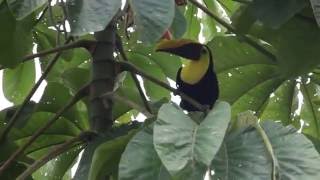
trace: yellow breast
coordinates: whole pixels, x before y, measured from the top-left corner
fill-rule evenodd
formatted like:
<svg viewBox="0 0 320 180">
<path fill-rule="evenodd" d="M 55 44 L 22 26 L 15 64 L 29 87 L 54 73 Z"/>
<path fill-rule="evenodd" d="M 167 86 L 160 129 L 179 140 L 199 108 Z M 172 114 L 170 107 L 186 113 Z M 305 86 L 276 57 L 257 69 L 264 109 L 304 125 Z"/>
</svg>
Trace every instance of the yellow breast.
<svg viewBox="0 0 320 180">
<path fill-rule="evenodd" d="M 188 63 L 182 68 L 180 76 L 181 80 L 185 82 L 185 83 L 192 84 L 192 85 L 195 84 L 201 80 L 206 73 L 208 69 L 209 65 L 209 58 L 206 57 L 201 59 L 197 61 L 188 61 Z"/>
</svg>

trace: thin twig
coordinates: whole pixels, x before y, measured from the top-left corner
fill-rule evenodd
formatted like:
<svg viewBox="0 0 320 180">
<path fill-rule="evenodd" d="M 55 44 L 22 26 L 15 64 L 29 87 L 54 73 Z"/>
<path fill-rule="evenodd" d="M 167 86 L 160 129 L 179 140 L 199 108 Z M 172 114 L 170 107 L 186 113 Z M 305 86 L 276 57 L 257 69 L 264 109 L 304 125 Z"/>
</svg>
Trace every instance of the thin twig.
<svg viewBox="0 0 320 180">
<path fill-rule="evenodd" d="M 42 158 L 36 161 L 26 169 L 23 173 L 18 176 L 17 180 L 23 180 L 28 178 L 28 176 L 29 176 L 39 168 L 44 165 L 51 160 L 56 157 L 70 149 L 74 147 L 73 144 L 80 141 L 84 142 L 95 134 L 92 132 L 84 132 L 79 135 L 69 140 L 62 144 L 58 145 L 54 148 Z"/>
<path fill-rule="evenodd" d="M 80 89 L 74 96 L 74 97 L 67 102 L 65 106 L 60 109 L 44 126 L 39 129 L 32 135 L 28 141 L 13 153 L 3 164 L 0 168 L 0 176 L 11 164 L 12 163 L 27 149 L 39 136 L 56 122 L 64 112 L 65 112 L 76 103 L 81 99 L 88 94 L 88 87 L 86 84 L 86 86 Z"/>
<path fill-rule="evenodd" d="M 271 59 L 274 62 L 278 61 L 277 60 L 275 55 L 270 52 L 262 46 L 255 41 L 249 37 L 239 32 L 233 27 L 229 24 L 213 13 L 207 8 L 195 0 L 189 0 L 193 5 L 199 8 L 204 12 L 211 17 L 220 24 L 225 27 L 229 31 L 234 33 L 242 39 L 247 43 L 260 52 Z"/>
<path fill-rule="evenodd" d="M 37 21 L 35 21 L 33 26 L 36 26 L 40 21 L 41 23 L 41 21 L 45 15 L 49 8 L 49 5 L 47 5 L 41 13 L 40 17 L 35 20 Z"/>
<path fill-rule="evenodd" d="M 128 99 L 117 94 L 112 92 L 113 93 L 108 92 L 110 93 L 106 93 L 101 96 L 102 98 L 106 98 L 111 99 L 114 101 L 118 101 L 132 108 L 133 109 L 135 109 L 144 114 L 146 117 L 151 118 L 155 116 L 155 115 L 150 113 L 149 111 L 142 107 L 138 104 Z"/>
<path fill-rule="evenodd" d="M 68 34 L 66 24 L 67 19 L 68 15 L 66 5 L 64 1 L 63 0 L 59 0 L 59 5 L 61 9 L 62 7 L 63 14 L 63 18 L 62 23 L 64 34 L 64 38 L 66 39 L 68 38 Z"/>
<path fill-rule="evenodd" d="M 40 52 L 35 54 L 29 55 L 23 58 L 23 61 L 27 61 L 35 58 L 38 57 L 46 56 L 50 54 L 62 51 L 65 51 L 71 49 L 78 48 L 82 47 L 83 48 L 89 49 L 92 45 L 96 43 L 96 41 L 90 40 L 81 40 L 65 45 L 61 46 L 51 49 Z"/>
<path fill-rule="evenodd" d="M 50 62 L 39 79 L 36 83 L 32 88 L 24 100 L 19 108 L 15 111 L 14 115 L 10 118 L 9 122 L 3 131 L 0 136 L 0 143 L 5 139 L 7 135 L 10 131 L 16 122 L 18 118 L 21 114 L 23 110 L 32 97 L 43 81 L 48 75 L 49 73 L 52 69 L 59 58 L 61 56 L 62 52 L 58 52 L 55 56 Z M 69 43 L 71 39 L 68 39 L 65 43 L 65 44 Z"/>
<path fill-rule="evenodd" d="M 137 88 L 141 98 L 142 99 L 145 106 L 145 107 L 149 113 L 153 114 L 152 110 L 145 94 L 144 93 L 142 88 L 137 77 L 135 73 L 130 72 L 131 75 Z M 128 62 L 129 61 L 124 51 L 121 39 L 121 38 L 117 33 L 116 38 L 116 47 L 123 59 Z"/>
<path fill-rule="evenodd" d="M 183 99 L 190 103 L 191 104 L 199 110 L 205 112 L 207 111 L 207 108 L 199 103 L 195 100 L 182 92 L 174 88 L 173 88 L 165 83 L 147 74 L 132 64 L 128 62 L 122 61 L 117 61 L 114 63 L 118 63 L 121 67 L 122 69 L 127 71 L 132 72 L 141 76 L 164 88 L 178 95 Z"/>
</svg>

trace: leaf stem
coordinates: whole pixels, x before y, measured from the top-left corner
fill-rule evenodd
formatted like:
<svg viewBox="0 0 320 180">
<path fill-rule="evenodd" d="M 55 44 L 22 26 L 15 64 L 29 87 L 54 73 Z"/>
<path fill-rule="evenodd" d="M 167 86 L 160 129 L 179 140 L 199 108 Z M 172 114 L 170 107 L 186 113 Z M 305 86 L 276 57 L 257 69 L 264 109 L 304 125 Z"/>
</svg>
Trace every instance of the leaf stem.
<svg viewBox="0 0 320 180">
<path fill-rule="evenodd" d="M 278 180 L 279 178 L 279 171 L 278 173 L 279 168 L 279 164 L 277 159 L 274 153 L 272 145 L 267 135 L 264 130 L 260 125 L 258 122 L 254 124 L 254 126 L 262 138 L 264 143 L 271 158 L 272 162 L 272 180 Z"/>
<path fill-rule="evenodd" d="M 239 32 L 233 27 L 229 24 L 213 13 L 207 8 L 201 4 L 196 0 L 189 0 L 192 4 L 200 9 L 215 20 L 216 21 L 223 26 L 229 31 L 234 33 L 243 40 L 254 48 L 266 56 L 272 60 L 270 61 L 276 62 L 276 56 L 270 52 L 262 46 L 255 41 L 249 37 Z"/>
<path fill-rule="evenodd" d="M 88 85 L 86 85 L 86 86 L 82 88 L 76 93 L 72 99 L 71 98 L 67 104 L 63 107 L 42 127 L 35 132 L 30 138 L 27 142 L 18 149 L 4 162 L 0 168 L 0 176 L 22 153 L 45 131 L 55 123 L 60 117 L 60 116 L 81 99 L 88 94 Z"/>
<path fill-rule="evenodd" d="M 96 42 L 97 41 L 87 40 L 80 40 L 75 42 L 61 46 L 47 50 L 34 54 L 26 56 L 23 59 L 23 61 L 27 61 L 38 57 L 46 56 L 50 54 L 65 51 L 71 49 L 83 47 L 83 48 L 90 49 Z"/>
</svg>

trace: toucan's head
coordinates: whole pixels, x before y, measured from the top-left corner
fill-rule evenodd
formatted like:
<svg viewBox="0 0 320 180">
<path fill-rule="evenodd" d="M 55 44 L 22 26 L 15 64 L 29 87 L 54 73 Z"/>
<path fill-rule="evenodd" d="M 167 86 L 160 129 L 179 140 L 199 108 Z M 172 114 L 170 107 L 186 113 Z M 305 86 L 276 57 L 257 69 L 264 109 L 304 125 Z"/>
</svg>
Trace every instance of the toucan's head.
<svg viewBox="0 0 320 180">
<path fill-rule="evenodd" d="M 181 39 L 177 40 L 163 40 L 159 42 L 156 48 L 156 51 L 166 52 L 172 54 L 177 55 L 186 59 L 196 61 L 200 60 L 203 56 L 209 56 L 209 50 L 206 46 L 195 41 L 190 40 L 186 39 Z"/>
</svg>

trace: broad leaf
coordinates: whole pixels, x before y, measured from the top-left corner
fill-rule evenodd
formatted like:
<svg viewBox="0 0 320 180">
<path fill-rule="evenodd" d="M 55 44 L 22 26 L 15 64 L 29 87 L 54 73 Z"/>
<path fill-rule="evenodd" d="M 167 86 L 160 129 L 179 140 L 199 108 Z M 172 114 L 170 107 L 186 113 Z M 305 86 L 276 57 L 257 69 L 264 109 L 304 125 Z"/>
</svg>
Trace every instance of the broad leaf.
<svg viewBox="0 0 320 180">
<path fill-rule="evenodd" d="M 61 179 L 65 176 L 66 176 L 69 169 L 71 169 L 74 164 L 74 162 L 77 158 L 82 149 L 78 147 L 76 147 L 69 150 L 55 158 L 48 162 L 34 173 L 33 174 L 33 178 L 41 180 L 39 179 L 54 180 Z"/>
<path fill-rule="evenodd" d="M 152 179 L 157 180 L 167 180 L 171 179 L 166 169 L 162 164 L 153 146 L 153 138 L 152 129 L 145 128 L 136 134 L 131 140 L 128 144 L 121 158 L 119 166 L 119 180 L 129 180 L 133 179 L 148 180 Z"/>
<path fill-rule="evenodd" d="M 121 155 L 125 149 L 126 146 L 128 142 L 134 134 L 134 132 L 130 132 L 126 135 L 104 142 L 96 148 L 96 149 L 92 158 L 92 161 L 89 174 L 89 179 L 102 179 L 106 176 L 111 174 L 117 171 Z"/>
<path fill-rule="evenodd" d="M 156 42 L 162 35 L 171 25 L 173 21 L 175 14 L 175 8 L 174 1 L 170 0 L 164 0 L 160 1 L 156 0 L 129 0 L 129 2 L 134 14 L 134 20 L 137 26 L 138 30 L 140 34 L 140 39 L 145 42 L 149 43 Z"/>
<path fill-rule="evenodd" d="M 86 34 L 90 32 L 102 31 L 111 21 L 116 14 L 120 9 L 121 5 L 121 1 L 117 0 L 89 0 L 91 1 L 83 0 L 67 0 L 67 5 L 69 13 L 69 18 L 68 20 L 70 24 L 71 28 L 71 35 L 82 35 Z"/>
<path fill-rule="evenodd" d="M 171 32 L 173 32 L 174 39 L 175 38 L 177 39 L 183 36 L 186 31 L 187 27 L 187 23 L 185 18 L 183 14 L 177 6 L 175 9 L 175 16 L 172 23 L 170 28 Z"/>
<path fill-rule="evenodd" d="M 224 138 L 224 136 L 230 120 L 230 108 L 228 104 L 224 102 L 218 102 L 214 107 L 199 125 L 192 120 L 185 114 L 184 114 L 182 110 L 171 104 L 166 104 L 161 107 L 159 111 L 157 120 L 154 127 L 154 142 L 155 148 L 160 158 L 172 176 L 175 175 L 184 176 L 180 172 L 185 168 L 192 167 L 192 169 L 196 171 L 197 167 L 194 167 L 191 164 L 197 163 L 209 166 L 220 146 Z"/>
<path fill-rule="evenodd" d="M 67 102 L 69 102 L 73 97 L 70 92 L 66 87 L 61 84 L 57 83 L 49 83 L 46 87 L 43 95 L 39 103 L 38 109 L 36 110 L 41 111 L 45 111 L 54 113 L 56 112 L 65 106 Z M 87 129 L 89 125 L 88 126 L 88 122 L 87 117 L 83 117 L 80 112 L 82 111 L 77 107 L 80 107 L 76 105 L 77 106 L 72 106 L 69 110 L 64 113 L 63 116 L 71 121 L 81 129 Z"/>
<path fill-rule="evenodd" d="M 24 18 L 39 8 L 43 5 L 49 1 L 45 0 L 7 0 L 8 5 L 11 10 L 18 20 L 20 20 Z"/>
<path fill-rule="evenodd" d="M 26 56 L 27 54 L 31 54 L 32 46 L 32 39 L 31 30 L 33 26 L 33 16 L 31 15 L 20 21 L 15 20 L 8 7 L 6 3 L 2 3 L 0 6 L 0 22 L 3 24 L 0 29 L 0 64 L 4 67 L 8 67 L 12 68 L 22 61 L 22 57 Z"/>
<path fill-rule="evenodd" d="M 32 62 L 28 62 L 21 64 L 14 69 L 5 69 L 3 75 L 3 90 L 4 94 L 7 99 L 15 104 L 21 104 L 27 95 L 29 93 L 35 82 L 35 66 L 34 62 L 30 61 Z"/>
<path fill-rule="evenodd" d="M 14 126 L 18 128 L 22 128 L 27 122 L 27 121 L 34 112 L 34 111 L 36 107 L 36 103 L 32 101 L 30 102 L 28 102 L 22 109 L 19 116 L 18 116 L 14 125 Z M 11 119 L 15 113 L 20 107 L 21 109 L 21 105 L 17 105 L 19 106 L 13 106 L 5 109 L 1 111 L 1 114 L 4 113 L 4 122 L 8 123 Z"/>
<path fill-rule="evenodd" d="M 270 179 L 271 173 L 271 163 L 270 159 L 260 135 L 258 134 L 254 128 L 247 128 L 228 135 L 226 142 L 218 154 L 212 165 L 213 170 L 215 171 L 214 178 L 233 179 L 245 180 L 254 177 L 257 179 Z M 269 121 L 262 124 L 262 126 L 271 142 L 275 155 L 278 160 L 280 168 L 279 171 L 280 179 L 300 179 L 304 178 L 309 179 L 315 179 L 320 176 L 319 169 L 320 157 L 313 145 L 308 139 L 291 127 L 286 127 L 274 122 Z"/>
<path fill-rule="evenodd" d="M 198 41 L 199 35 L 201 28 L 199 20 L 197 16 L 198 10 L 196 7 L 191 4 L 188 4 L 184 14 L 187 22 L 187 30 L 184 35 L 184 38 L 191 39 L 197 41 Z"/>
<path fill-rule="evenodd" d="M 95 151 L 101 144 L 109 141 L 110 142 L 114 139 L 118 138 L 119 137 L 127 135 L 131 130 L 136 129 L 138 128 L 139 124 L 129 124 L 131 125 L 126 125 L 115 128 L 111 130 L 105 134 L 101 134 L 96 137 L 91 141 L 88 143 L 84 151 L 79 164 L 77 168 L 76 175 L 75 173 L 74 179 L 81 180 L 88 180 L 89 176 L 90 168 L 93 162 L 93 157 L 97 158 L 97 155 L 95 155 Z M 116 161 L 114 161 L 111 166 L 109 170 L 114 170 L 115 168 Z M 98 173 L 103 173 L 103 171 L 101 172 L 90 172 L 94 174 L 90 174 L 92 175 L 102 175 Z M 98 164 L 94 166 L 101 168 L 101 166 L 99 165 L 104 165 L 99 162 L 95 162 Z M 108 158 L 112 158 L 112 156 L 105 156 L 106 160 L 108 160 Z M 116 172 L 111 172 L 114 173 Z"/>
<path fill-rule="evenodd" d="M 307 6 L 307 1 L 303 0 L 289 0 L 285 1 L 271 0 L 267 1 L 263 0 L 254 0 L 250 8 L 251 8 L 252 14 L 259 20 L 266 25 L 273 28 L 278 28 L 283 24 L 286 22 L 297 13 Z"/>
</svg>

